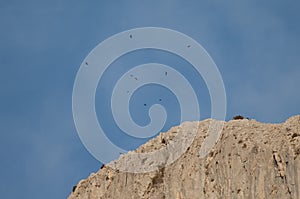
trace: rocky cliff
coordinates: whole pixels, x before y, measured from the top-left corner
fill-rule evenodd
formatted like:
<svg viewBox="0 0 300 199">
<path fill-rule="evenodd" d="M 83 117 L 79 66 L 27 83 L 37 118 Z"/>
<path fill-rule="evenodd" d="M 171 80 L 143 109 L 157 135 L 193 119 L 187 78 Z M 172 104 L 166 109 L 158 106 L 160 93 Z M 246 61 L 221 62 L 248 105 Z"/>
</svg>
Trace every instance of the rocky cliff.
<svg viewBox="0 0 300 199">
<path fill-rule="evenodd" d="M 300 116 L 296 116 L 289 118 L 286 122 L 279 124 L 267 124 L 248 119 L 232 120 L 224 124 L 222 133 L 216 144 L 207 156 L 203 158 L 199 158 L 199 150 L 207 134 L 208 128 L 211 121 L 210 119 L 199 122 L 186 122 L 179 126 L 171 128 L 168 132 L 161 134 L 140 147 L 134 152 L 143 153 L 162 148 L 166 146 L 182 128 L 186 131 L 196 126 L 198 127 L 198 131 L 192 143 L 182 155 L 174 162 L 165 167 L 159 167 L 155 170 L 145 173 L 132 173 L 122 171 L 105 166 L 96 173 L 92 173 L 87 179 L 81 180 L 70 195 L 69 199 L 81 198 L 82 199 L 102 198 L 121 199 L 141 199 L 145 198 L 158 199 L 186 199 L 209 198 L 271 198 L 286 199 L 291 198 L 300 199 Z M 122 157 L 115 162 L 121 161 Z"/>
</svg>

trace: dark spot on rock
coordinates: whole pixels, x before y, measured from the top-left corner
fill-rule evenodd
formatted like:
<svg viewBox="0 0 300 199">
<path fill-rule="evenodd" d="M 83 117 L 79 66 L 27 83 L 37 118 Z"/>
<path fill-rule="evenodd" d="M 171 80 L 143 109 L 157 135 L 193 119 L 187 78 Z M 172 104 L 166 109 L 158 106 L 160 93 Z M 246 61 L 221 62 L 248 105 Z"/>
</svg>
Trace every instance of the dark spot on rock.
<svg viewBox="0 0 300 199">
<path fill-rule="evenodd" d="M 77 186 L 75 186 L 77 185 L 73 186 L 72 191 L 73 192 L 76 190 Z"/>
<path fill-rule="evenodd" d="M 300 148 L 297 148 L 295 151 L 295 155 L 297 156 L 300 155 Z"/>
<path fill-rule="evenodd" d="M 299 134 L 295 133 L 293 133 L 292 138 L 294 138 L 300 136 Z"/>
<path fill-rule="evenodd" d="M 254 146 L 251 151 L 252 153 L 257 154 L 258 152 L 258 147 L 256 146 Z"/>
<path fill-rule="evenodd" d="M 234 115 L 233 120 L 240 120 L 244 119 L 244 117 L 240 115 L 236 115 L 238 116 L 235 116 Z"/>
<path fill-rule="evenodd" d="M 130 33 L 129 37 L 132 38 L 132 35 Z"/>
<path fill-rule="evenodd" d="M 147 159 L 148 158 L 143 158 L 141 162 L 142 162 L 143 165 Z"/>
</svg>

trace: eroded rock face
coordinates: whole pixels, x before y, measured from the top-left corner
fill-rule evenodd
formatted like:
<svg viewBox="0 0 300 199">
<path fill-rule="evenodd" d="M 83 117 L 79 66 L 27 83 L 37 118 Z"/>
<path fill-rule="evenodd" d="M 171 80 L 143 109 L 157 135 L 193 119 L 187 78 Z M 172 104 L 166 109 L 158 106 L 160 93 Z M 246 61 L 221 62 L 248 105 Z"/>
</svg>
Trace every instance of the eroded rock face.
<svg viewBox="0 0 300 199">
<path fill-rule="evenodd" d="M 141 198 L 161 199 L 230 198 L 279 198 L 277 199 L 293 198 L 300 199 L 300 116 L 295 116 L 288 119 L 285 123 L 279 124 L 268 124 L 260 123 L 254 120 L 233 120 L 225 123 L 222 133 L 219 140 L 209 154 L 204 158 L 199 158 L 199 151 L 204 139 L 207 135 L 207 131 L 211 120 L 196 122 L 185 123 L 180 126 L 171 128 L 168 132 L 162 133 L 157 137 L 140 147 L 134 152 L 144 153 L 166 147 L 182 127 L 184 125 L 189 128 L 199 125 L 198 132 L 192 144 L 178 160 L 171 164 L 165 167 L 160 167 L 154 171 L 146 173 L 128 173 L 112 169 L 107 166 L 99 170 L 96 174 L 92 174 L 86 179 L 80 181 L 74 191 L 69 197 L 69 199 L 79 198 L 84 199 L 100 198 L 125 199 L 143 199 Z"/>
</svg>

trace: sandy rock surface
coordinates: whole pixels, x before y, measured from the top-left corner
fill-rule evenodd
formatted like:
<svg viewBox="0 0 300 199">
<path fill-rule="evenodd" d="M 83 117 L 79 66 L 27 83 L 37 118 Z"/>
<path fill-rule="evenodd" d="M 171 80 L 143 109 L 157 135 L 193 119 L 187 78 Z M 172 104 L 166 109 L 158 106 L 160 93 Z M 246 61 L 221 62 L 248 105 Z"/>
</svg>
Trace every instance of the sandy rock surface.
<svg viewBox="0 0 300 199">
<path fill-rule="evenodd" d="M 225 123 L 220 138 L 208 155 L 204 158 L 199 158 L 199 150 L 206 136 L 211 120 L 210 119 L 199 122 L 186 122 L 179 126 L 171 128 L 168 132 L 161 134 L 140 147 L 131 153 L 146 153 L 167 147 L 178 134 L 198 127 L 196 136 L 192 143 L 176 161 L 166 166 L 161 166 L 151 172 L 143 173 L 135 173 L 125 172 L 106 166 L 96 173 L 92 173 L 88 178 L 80 181 L 74 191 L 70 194 L 69 199 L 79 198 L 84 199 L 102 198 L 121 199 L 186 199 L 209 198 L 251 198 L 255 199 L 268 198 L 286 199 L 291 198 L 300 199 L 300 115 L 289 118 L 286 122 L 279 124 L 267 124 L 247 119 L 230 121 Z M 122 159 L 129 154 L 120 157 L 114 164 L 123 164 Z"/>
</svg>

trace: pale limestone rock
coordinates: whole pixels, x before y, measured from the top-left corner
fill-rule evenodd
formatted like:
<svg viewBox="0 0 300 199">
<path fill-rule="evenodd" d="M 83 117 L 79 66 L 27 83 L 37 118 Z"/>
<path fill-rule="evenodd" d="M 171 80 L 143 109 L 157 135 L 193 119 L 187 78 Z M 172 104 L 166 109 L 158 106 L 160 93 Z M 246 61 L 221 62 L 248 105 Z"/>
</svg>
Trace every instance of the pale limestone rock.
<svg viewBox="0 0 300 199">
<path fill-rule="evenodd" d="M 251 198 L 255 199 L 264 198 L 275 198 L 282 199 L 291 198 L 300 199 L 300 116 L 295 116 L 288 119 L 285 123 L 279 124 L 268 124 L 260 123 L 254 120 L 233 120 L 225 123 L 220 138 L 217 143 L 205 158 L 199 158 L 199 151 L 207 134 L 209 125 L 212 120 L 207 120 L 200 122 L 185 123 L 180 126 L 171 128 L 167 133 L 162 133 L 158 136 L 131 153 L 146 153 L 160 149 L 171 143 L 181 129 L 188 126 L 185 131 L 197 126 L 199 129 L 193 142 L 180 157 L 180 158 L 171 164 L 165 167 L 159 167 L 155 170 L 148 173 L 128 173 L 117 170 L 114 170 L 107 166 L 100 170 L 95 174 L 91 174 L 88 178 L 79 182 L 76 189 L 68 198 L 73 199 L 77 198 L 84 199 L 102 198 L 121 199 L 144 199 L 148 198 L 155 199 L 186 199 L 209 198 L 222 198 L 226 199 L 237 198 Z M 117 164 L 121 162 L 122 157 L 115 163 Z"/>
</svg>

